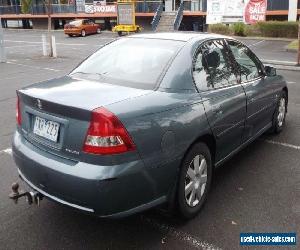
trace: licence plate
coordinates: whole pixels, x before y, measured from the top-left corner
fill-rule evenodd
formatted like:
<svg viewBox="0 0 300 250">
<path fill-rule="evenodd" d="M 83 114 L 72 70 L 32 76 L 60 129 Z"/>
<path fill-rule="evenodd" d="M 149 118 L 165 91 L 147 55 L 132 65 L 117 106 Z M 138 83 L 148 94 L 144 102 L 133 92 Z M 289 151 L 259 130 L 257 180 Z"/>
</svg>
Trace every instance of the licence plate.
<svg viewBox="0 0 300 250">
<path fill-rule="evenodd" d="M 33 133 L 40 136 L 52 141 L 57 142 L 58 135 L 59 131 L 60 125 L 59 123 L 47 120 L 36 116 L 34 126 Z"/>
</svg>

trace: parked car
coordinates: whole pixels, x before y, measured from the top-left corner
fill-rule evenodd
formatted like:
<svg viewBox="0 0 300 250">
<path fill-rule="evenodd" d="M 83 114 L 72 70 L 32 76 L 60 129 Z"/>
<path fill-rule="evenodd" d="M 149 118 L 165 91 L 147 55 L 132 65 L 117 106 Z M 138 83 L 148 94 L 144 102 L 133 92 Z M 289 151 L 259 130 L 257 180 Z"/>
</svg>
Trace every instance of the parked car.
<svg viewBox="0 0 300 250">
<path fill-rule="evenodd" d="M 101 33 L 101 29 L 100 25 L 95 23 L 91 20 L 87 19 L 80 19 L 72 21 L 64 26 L 64 32 L 66 35 L 73 36 L 80 36 L 84 37 L 89 34 L 92 34 Z"/>
<path fill-rule="evenodd" d="M 185 218 L 192 218 L 199 212 L 208 195 L 212 180 L 214 170 L 266 131 L 279 133 L 284 127 L 288 101 L 288 92 L 287 85 L 283 77 L 276 74 L 275 68 L 264 66 L 258 58 L 247 46 L 232 38 L 212 34 L 180 33 L 139 34 L 119 39 L 104 46 L 84 61 L 69 74 L 63 77 L 31 85 L 17 91 L 17 128 L 13 141 L 13 154 L 21 179 L 39 194 L 59 203 L 102 217 L 122 217 L 164 204 L 177 211 Z"/>
</svg>

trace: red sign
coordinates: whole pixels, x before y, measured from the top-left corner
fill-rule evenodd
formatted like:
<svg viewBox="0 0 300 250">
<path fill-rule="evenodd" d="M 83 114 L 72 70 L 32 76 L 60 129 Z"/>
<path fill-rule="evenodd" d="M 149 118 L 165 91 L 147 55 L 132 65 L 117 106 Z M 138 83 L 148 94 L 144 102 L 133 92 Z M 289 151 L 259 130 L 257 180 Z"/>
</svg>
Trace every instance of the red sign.
<svg viewBox="0 0 300 250">
<path fill-rule="evenodd" d="M 267 5 L 267 0 L 248 0 L 250 1 L 246 4 L 245 11 L 244 15 L 245 23 L 250 24 L 254 24 L 259 21 L 265 21 Z"/>
</svg>

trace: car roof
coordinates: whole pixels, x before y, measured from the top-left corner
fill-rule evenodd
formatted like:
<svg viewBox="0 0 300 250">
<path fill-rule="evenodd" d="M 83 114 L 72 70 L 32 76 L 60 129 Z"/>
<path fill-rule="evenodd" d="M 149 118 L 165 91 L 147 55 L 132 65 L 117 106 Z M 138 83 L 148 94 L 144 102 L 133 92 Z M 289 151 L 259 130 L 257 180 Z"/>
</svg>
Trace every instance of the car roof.
<svg viewBox="0 0 300 250">
<path fill-rule="evenodd" d="M 160 33 L 147 33 L 132 35 L 128 37 L 135 38 L 155 39 L 168 40 L 170 40 L 187 42 L 194 39 L 199 40 L 204 40 L 214 38 L 229 38 L 229 37 L 217 34 L 212 33 L 200 32 L 164 32 Z"/>
<path fill-rule="evenodd" d="M 85 18 L 79 18 L 71 20 L 72 21 L 78 21 L 89 20 L 91 19 Z"/>
</svg>

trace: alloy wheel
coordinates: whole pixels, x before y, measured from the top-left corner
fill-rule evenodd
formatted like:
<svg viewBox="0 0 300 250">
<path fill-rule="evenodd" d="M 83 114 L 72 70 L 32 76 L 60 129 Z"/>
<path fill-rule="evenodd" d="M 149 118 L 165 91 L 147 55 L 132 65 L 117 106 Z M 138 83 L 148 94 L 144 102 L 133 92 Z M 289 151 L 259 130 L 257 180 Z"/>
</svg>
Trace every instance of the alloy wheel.
<svg viewBox="0 0 300 250">
<path fill-rule="evenodd" d="M 277 119 L 278 121 L 278 125 L 280 128 L 283 124 L 285 118 L 286 110 L 286 103 L 285 98 L 282 97 L 279 102 L 278 113 Z"/>
<path fill-rule="evenodd" d="M 189 165 L 185 178 L 185 199 L 187 204 L 191 207 L 195 207 L 200 201 L 204 193 L 207 181 L 207 163 L 205 157 L 202 155 L 196 155 L 192 161 Z"/>
</svg>

